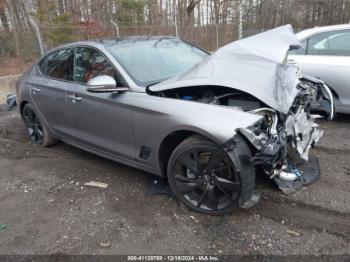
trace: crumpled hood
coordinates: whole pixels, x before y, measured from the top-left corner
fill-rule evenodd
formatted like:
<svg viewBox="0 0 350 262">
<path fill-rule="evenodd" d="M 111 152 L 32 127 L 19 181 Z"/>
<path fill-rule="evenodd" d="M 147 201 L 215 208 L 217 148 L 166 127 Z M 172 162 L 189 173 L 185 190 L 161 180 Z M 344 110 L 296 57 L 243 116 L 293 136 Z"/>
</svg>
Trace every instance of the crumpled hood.
<svg viewBox="0 0 350 262">
<path fill-rule="evenodd" d="M 150 87 L 149 89 L 154 92 L 190 86 L 211 85 L 231 87 L 248 93 L 254 96 L 269 106 L 283 113 L 288 113 L 291 106 L 298 91 L 296 87 L 299 82 L 296 72 L 295 66 L 284 63 L 286 55 L 291 45 L 300 45 L 300 41 L 296 38 L 291 25 L 286 25 L 240 40 L 229 44 L 221 48 L 212 55 L 208 57 L 185 73 Z"/>
</svg>

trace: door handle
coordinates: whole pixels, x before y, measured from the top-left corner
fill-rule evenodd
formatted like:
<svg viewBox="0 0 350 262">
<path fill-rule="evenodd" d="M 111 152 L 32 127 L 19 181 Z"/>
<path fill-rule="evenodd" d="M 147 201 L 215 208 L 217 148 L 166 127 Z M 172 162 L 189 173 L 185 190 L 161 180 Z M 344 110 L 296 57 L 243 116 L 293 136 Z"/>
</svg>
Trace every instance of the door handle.
<svg viewBox="0 0 350 262">
<path fill-rule="evenodd" d="M 32 91 L 33 94 L 40 93 L 41 90 L 38 88 L 34 87 L 33 86 Z"/>
<path fill-rule="evenodd" d="M 80 101 L 83 99 L 81 97 L 77 96 L 74 94 L 73 95 L 69 95 L 69 98 L 71 98 L 73 103 L 78 102 L 76 101 Z"/>
</svg>

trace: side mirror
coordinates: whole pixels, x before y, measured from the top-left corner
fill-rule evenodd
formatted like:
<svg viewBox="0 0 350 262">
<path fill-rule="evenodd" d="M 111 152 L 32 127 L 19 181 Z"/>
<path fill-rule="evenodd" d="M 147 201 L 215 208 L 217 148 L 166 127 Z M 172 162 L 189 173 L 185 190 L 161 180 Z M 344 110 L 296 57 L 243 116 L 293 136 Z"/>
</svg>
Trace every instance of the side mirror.
<svg viewBox="0 0 350 262">
<path fill-rule="evenodd" d="M 90 92 L 97 93 L 116 92 L 128 91 L 129 89 L 125 87 L 117 87 L 116 81 L 115 79 L 111 77 L 106 75 L 101 75 L 103 76 L 98 76 L 92 79 L 87 82 L 87 91 Z"/>
</svg>

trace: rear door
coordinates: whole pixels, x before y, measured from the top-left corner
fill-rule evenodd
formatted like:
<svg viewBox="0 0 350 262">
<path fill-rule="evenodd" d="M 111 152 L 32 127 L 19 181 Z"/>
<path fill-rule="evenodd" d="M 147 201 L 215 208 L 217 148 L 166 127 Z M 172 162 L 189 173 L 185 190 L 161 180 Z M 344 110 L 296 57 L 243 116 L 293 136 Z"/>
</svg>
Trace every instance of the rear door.
<svg viewBox="0 0 350 262">
<path fill-rule="evenodd" d="M 336 92 L 339 96 L 339 100 L 343 106 L 350 106 L 350 30 L 338 30 L 336 31 L 324 32 L 313 35 L 303 41 L 305 48 L 303 52 L 297 51 L 292 54 L 289 57 L 299 63 L 305 73 L 318 77 L 328 83 Z"/>
<path fill-rule="evenodd" d="M 72 49 L 68 48 L 52 52 L 45 57 L 39 64 L 36 73 L 32 76 L 31 85 L 31 97 L 35 107 L 41 117 L 56 134 L 63 135 L 71 133 L 72 129 L 68 122 L 65 93 L 68 85 L 73 84 L 73 74 L 74 54 Z"/>
<path fill-rule="evenodd" d="M 79 142 L 105 152 L 127 159 L 134 159 L 135 153 L 131 115 L 131 110 L 127 103 L 130 92 L 116 93 L 92 93 L 87 91 L 86 83 L 91 79 L 97 76 L 108 75 L 114 78 L 119 86 L 126 86 L 125 82 L 122 80 L 117 71 L 106 57 L 99 50 L 88 47 L 77 47 L 75 50 L 75 67 L 74 71 L 75 85 L 67 88 L 67 108 L 74 131 L 74 138 Z"/>
</svg>

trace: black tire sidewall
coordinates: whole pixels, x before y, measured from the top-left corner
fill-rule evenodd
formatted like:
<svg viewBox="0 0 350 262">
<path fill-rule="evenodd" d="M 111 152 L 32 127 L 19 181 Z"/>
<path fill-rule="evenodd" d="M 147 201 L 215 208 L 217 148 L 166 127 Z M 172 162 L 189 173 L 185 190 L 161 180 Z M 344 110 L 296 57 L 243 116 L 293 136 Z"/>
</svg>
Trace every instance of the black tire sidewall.
<svg viewBox="0 0 350 262">
<path fill-rule="evenodd" d="M 45 147 L 50 145 L 54 143 L 55 141 L 45 124 L 44 122 L 35 109 L 30 103 L 28 103 L 24 105 L 21 116 L 23 120 L 23 113 L 25 110 L 29 110 L 33 111 L 35 115 L 38 119 L 40 122 L 42 128 L 43 136 L 41 143 L 35 143 L 30 139 L 32 143 L 38 145 Z M 28 133 L 28 128 L 26 127 L 27 134 L 29 138 L 30 138 L 29 131 Z"/>
<path fill-rule="evenodd" d="M 174 193 L 177 199 L 179 200 L 189 208 L 195 211 L 206 214 L 213 215 L 223 215 L 229 213 L 236 208 L 238 208 L 241 196 L 242 189 L 245 190 L 245 189 L 241 187 L 245 185 L 246 176 L 247 174 L 249 178 L 253 174 L 255 179 L 255 169 L 253 172 L 248 168 L 245 172 L 244 166 L 240 158 L 238 159 L 234 159 L 236 154 L 227 153 L 225 150 L 215 143 L 211 141 L 200 136 L 195 135 L 188 138 L 178 145 L 171 155 L 168 162 L 167 172 L 167 176 L 170 187 Z M 179 156 L 185 152 L 194 148 L 203 149 L 217 153 L 224 156 L 229 159 L 233 167 L 237 169 L 234 163 L 238 163 L 240 166 L 238 167 L 239 171 L 238 174 L 241 186 L 240 187 L 239 197 L 230 205 L 224 209 L 216 211 L 211 211 L 199 208 L 192 205 L 177 191 L 176 182 L 172 171 L 174 167 Z M 244 147 L 245 151 L 250 148 Z M 240 141 L 244 143 L 246 141 Z"/>
</svg>

